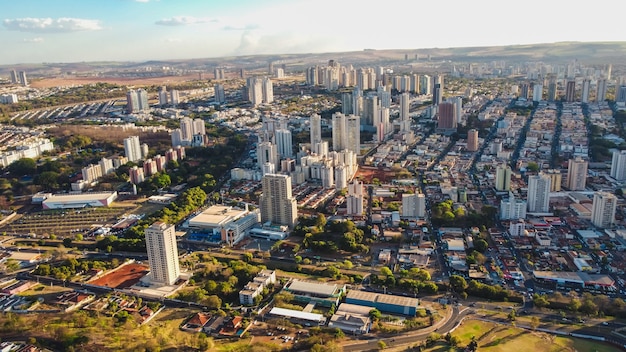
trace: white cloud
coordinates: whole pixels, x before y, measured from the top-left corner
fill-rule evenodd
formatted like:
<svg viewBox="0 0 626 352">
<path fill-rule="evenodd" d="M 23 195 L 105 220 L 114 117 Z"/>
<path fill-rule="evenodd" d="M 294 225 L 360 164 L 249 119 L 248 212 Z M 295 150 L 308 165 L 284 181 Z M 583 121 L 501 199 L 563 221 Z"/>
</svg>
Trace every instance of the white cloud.
<svg viewBox="0 0 626 352">
<path fill-rule="evenodd" d="M 103 29 L 100 25 L 100 21 L 96 20 L 73 18 L 59 18 L 55 19 L 51 18 L 19 18 L 17 19 L 5 19 L 3 22 L 4 26 L 9 30 L 39 33 L 53 33 L 83 31 L 90 31 Z"/>
<path fill-rule="evenodd" d="M 44 39 L 40 37 L 35 37 L 37 38 L 24 38 L 23 41 L 27 43 L 40 43 L 44 41 Z"/>
<path fill-rule="evenodd" d="M 217 19 L 203 18 L 198 18 L 191 16 L 175 16 L 173 17 L 159 20 L 154 23 L 158 25 L 171 26 L 182 26 L 195 24 L 202 23 L 217 22 Z"/>
<path fill-rule="evenodd" d="M 224 30 L 235 30 L 248 31 L 258 29 L 260 28 L 260 26 L 256 24 L 250 24 L 246 25 L 227 25 L 222 28 Z"/>
</svg>

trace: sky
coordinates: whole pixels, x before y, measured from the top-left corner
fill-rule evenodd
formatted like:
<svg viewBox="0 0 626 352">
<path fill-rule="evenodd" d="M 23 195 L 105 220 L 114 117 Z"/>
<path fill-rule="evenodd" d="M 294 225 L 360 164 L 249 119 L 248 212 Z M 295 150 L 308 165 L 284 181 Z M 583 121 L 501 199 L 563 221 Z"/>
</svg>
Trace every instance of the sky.
<svg viewBox="0 0 626 352">
<path fill-rule="evenodd" d="M 626 32 L 621 28 L 619 14 L 623 9 L 619 2 L 608 0 L 575 3 L 558 0 L 448 0 L 444 1 L 404 0 L 383 1 L 361 0 L 0 0 L 0 65 L 27 63 L 57 63 L 103 61 L 137 61 L 220 57 L 225 56 L 356 51 L 366 49 L 416 49 L 548 43 L 564 41 L 626 41 Z"/>
</svg>

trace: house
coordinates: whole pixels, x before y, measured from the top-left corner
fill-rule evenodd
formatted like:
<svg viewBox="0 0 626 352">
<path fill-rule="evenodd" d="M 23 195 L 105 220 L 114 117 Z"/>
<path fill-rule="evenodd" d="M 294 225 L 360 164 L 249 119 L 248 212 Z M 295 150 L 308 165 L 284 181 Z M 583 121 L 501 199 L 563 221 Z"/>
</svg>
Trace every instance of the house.
<svg viewBox="0 0 626 352">
<path fill-rule="evenodd" d="M 243 319 L 241 316 L 237 316 L 230 318 L 226 318 L 222 328 L 219 332 L 219 335 L 227 336 L 231 336 L 236 335 L 237 331 L 242 327 Z"/>
<path fill-rule="evenodd" d="M 181 329 L 186 331 L 193 332 L 201 332 L 206 324 L 210 321 L 211 315 L 206 313 L 201 312 L 195 314 L 183 325 Z"/>
</svg>

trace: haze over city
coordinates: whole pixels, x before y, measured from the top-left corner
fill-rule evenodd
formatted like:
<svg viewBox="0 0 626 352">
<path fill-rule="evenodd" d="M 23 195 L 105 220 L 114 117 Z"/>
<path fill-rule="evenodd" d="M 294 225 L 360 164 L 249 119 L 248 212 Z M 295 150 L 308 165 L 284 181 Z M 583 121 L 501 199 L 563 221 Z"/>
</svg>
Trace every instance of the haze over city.
<svg viewBox="0 0 626 352">
<path fill-rule="evenodd" d="M 160 60 L 267 54 L 309 53 L 371 49 L 413 49 L 526 44 L 568 41 L 620 41 L 626 39 L 619 22 L 604 15 L 593 15 L 575 6 L 565 6 L 561 3 L 532 0 L 523 4 L 490 0 L 471 2 L 455 0 L 445 2 L 445 6 L 438 2 L 397 1 L 390 3 L 376 3 L 356 1 L 307 0 L 289 1 L 282 0 L 260 1 L 241 0 L 227 1 L 118 0 L 106 1 L 61 0 L 57 1 L 29 0 L 25 1 L 4 1 L 0 18 L 0 45 L 5 49 L 0 57 L 0 64 L 56 62 Z M 610 15 L 615 2 L 603 0 L 593 2 L 592 8 Z"/>
</svg>

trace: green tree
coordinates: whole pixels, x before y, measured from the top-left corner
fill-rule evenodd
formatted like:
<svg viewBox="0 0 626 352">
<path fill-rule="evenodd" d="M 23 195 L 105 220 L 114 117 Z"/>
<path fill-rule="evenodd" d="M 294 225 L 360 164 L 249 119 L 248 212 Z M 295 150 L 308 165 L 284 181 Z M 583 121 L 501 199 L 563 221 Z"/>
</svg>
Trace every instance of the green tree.
<svg viewBox="0 0 626 352">
<path fill-rule="evenodd" d="M 11 163 L 8 167 L 8 171 L 13 175 L 18 176 L 31 175 L 35 173 L 37 165 L 34 159 L 30 158 L 23 158 Z"/>
<path fill-rule="evenodd" d="M 459 293 L 464 291 L 468 286 L 466 281 L 462 276 L 456 275 L 451 275 L 449 279 L 450 285 L 455 292 Z"/>
<path fill-rule="evenodd" d="M 377 344 L 379 350 L 384 350 L 387 346 L 387 344 L 383 341 L 385 340 L 379 340 Z"/>
<path fill-rule="evenodd" d="M 253 258 L 253 254 L 249 252 L 244 252 L 242 256 L 244 261 L 247 262 L 251 262 Z"/>
<path fill-rule="evenodd" d="M 393 276 L 393 274 L 391 270 L 387 267 L 385 266 L 380 269 L 380 273 L 384 276 L 386 277 Z"/>
</svg>

